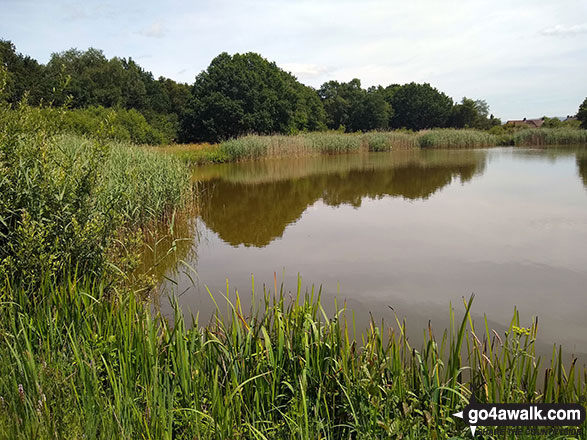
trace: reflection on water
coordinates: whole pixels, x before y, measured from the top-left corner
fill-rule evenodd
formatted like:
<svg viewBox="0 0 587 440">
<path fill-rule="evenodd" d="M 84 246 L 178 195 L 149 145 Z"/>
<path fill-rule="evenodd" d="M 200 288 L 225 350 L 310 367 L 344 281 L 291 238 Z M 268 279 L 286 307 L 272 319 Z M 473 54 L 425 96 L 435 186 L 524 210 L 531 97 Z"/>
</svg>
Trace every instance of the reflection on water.
<svg viewBox="0 0 587 440">
<path fill-rule="evenodd" d="M 497 149 L 462 151 L 416 151 L 273 160 L 198 168 L 194 177 L 204 182 L 203 209 L 190 230 L 198 229 L 198 238 L 175 274 L 168 268 L 164 274 L 175 281 L 161 281 L 161 291 L 182 293 L 179 305 L 206 320 L 215 308 L 204 286 L 218 297 L 230 281 L 231 296 L 237 288 L 246 309 L 253 273 L 258 292 L 263 284 L 274 287 L 274 273 L 288 290 L 296 290 L 298 272 L 303 277 L 302 286 L 321 285 L 324 305 L 333 305 L 335 297 L 355 311 L 357 326 L 366 325 L 371 312 L 376 319 L 394 320 L 388 305 L 407 318 L 411 337 L 417 339 L 430 320 L 436 329 L 446 326 L 450 303 L 458 309 L 463 297 L 476 293 L 473 314 L 480 320 L 486 312 L 491 326 L 499 330 L 508 324 L 515 305 L 528 325 L 532 315 L 540 318 L 539 342 L 546 352 L 553 342 L 562 342 L 570 353 L 587 354 L 587 250 L 587 155 L 584 150 Z M 170 309 L 162 302 L 163 311 Z"/>
<path fill-rule="evenodd" d="M 401 197 L 407 199 L 426 199 L 457 178 L 464 183 L 483 170 L 485 153 L 476 151 L 405 151 L 392 154 L 325 156 L 292 160 L 272 160 L 217 167 L 217 176 L 210 178 L 204 184 L 205 196 L 202 205 L 202 218 L 208 227 L 214 231 L 226 242 L 234 246 L 241 245 L 261 247 L 282 236 L 286 227 L 300 218 L 305 210 L 319 200 L 332 207 L 346 204 L 359 209 L 363 198 Z M 210 171 L 204 170 L 206 176 Z"/>
<path fill-rule="evenodd" d="M 576 161 L 577 161 L 578 172 L 586 188 L 587 188 L 587 154 L 581 153 L 583 154 L 578 154 L 577 157 Z"/>
</svg>

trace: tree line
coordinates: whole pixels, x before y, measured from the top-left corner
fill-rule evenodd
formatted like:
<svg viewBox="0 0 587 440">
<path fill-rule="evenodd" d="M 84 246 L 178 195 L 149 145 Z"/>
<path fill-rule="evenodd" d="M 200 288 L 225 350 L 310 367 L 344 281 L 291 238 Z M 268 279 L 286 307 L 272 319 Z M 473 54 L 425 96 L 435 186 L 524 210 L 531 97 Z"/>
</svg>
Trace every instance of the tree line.
<svg viewBox="0 0 587 440">
<path fill-rule="evenodd" d="M 42 64 L 29 56 L 18 53 L 12 41 L 0 40 L 0 62 L 8 72 L 3 99 L 14 105 L 26 96 L 29 104 L 41 106 L 50 104 L 54 106 L 68 105 L 72 109 L 111 108 L 129 112 L 128 120 L 142 120 L 163 134 L 161 138 L 182 142 L 215 142 L 251 133 L 264 134 L 288 134 L 306 131 L 335 130 L 350 132 L 393 129 L 417 130 L 440 127 L 488 129 L 502 122 L 489 113 L 489 107 L 485 101 L 463 98 L 459 103 L 425 82 L 363 88 L 358 78 L 348 82 L 328 81 L 317 90 L 299 82 L 296 77 L 256 53 L 234 54 L 223 53 L 214 58 L 206 70 L 197 75 L 192 85 L 162 77 L 156 78 L 131 58 L 107 58 L 102 51 L 92 48 L 85 51 L 74 49 L 52 54 L 47 64 Z"/>
</svg>

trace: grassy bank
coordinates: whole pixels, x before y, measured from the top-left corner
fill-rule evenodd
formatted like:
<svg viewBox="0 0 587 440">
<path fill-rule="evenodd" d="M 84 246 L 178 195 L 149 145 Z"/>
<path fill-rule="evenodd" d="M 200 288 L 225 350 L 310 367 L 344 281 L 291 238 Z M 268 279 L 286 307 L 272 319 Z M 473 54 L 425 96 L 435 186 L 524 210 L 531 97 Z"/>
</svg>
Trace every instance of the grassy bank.
<svg viewBox="0 0 587 440">
<path fill-rule="evenodd" d="M 536 322 L 525 329 L 516 313 L 506 334 L 496 334 L 484 324 L 475 329 L 469 311 L 472 302 L 465 304 L 464 319 L 457 321 L 451 312 L 451 326 L 444 334 L 426 330 L 424 345 L 412 348 L 404 336 L 405 324 L 397 322 L 392 329 L 376 323 L 358 340 L 353 335 L 352 321 L 344 309 L 333 316 L 325 316 L 317 294 L 302 295 L 298 287 L 297 299 L 284 299 L 283 294 L 265 292 L 263 304 L 258 310 L 242 311 L 236 296 L 229 316 L 218 316 L 211 324 L 187 326 L 178 310 L 170 323 L 151 315 L 150 308 L 132 295 L 111 299 L 102 285 L 80 283 L 71 278 L 61 286 L 41 285 L 37 301 L 18 289 L 3 293 L 0 303 L 0 405 L 0 438 L 129 438 L 177 439 L 278 438 L 427 438 L 468 437 L 466 425 L 450 415 L 464 406 L 471 397 L 470 377 L 486 382 L 475 398 L 483 402 L 576 402 L 585 395 L 585 371 L 572 363 L 565 369 L 558 349 L 545 365 L 535 357 Z"/>
<path fill-rule="evenodd" d="M 528 146 L 568 145 L 587 144 L 587 130 L 563 128 L 555 128 L 553 129 L 531 129 L 519 131 L 512 135 L 511 145 Z"/>
<path fill-rule="evenodd" d="M 418 138 L 419 146 L 423 148 L 474 148 L 489 147 L 498 145 L 498 138 L 484 131 L 476 130 L 437 129 L 422 133 Z"/>
<path fill-rule="evenodd" d="M 74 270 L 92 277 L 103 275 L 129 263 L 131 237 L 141 227 L 160 218 L 182 204 L 190 192 L 190 175 L 186 166 L 176 159 L 144 150 L 129 144 L 105 140 L 85 138 L 73 135 L 61 135 L 60 127 L 55 125 L 53 118 L 42 118 L 37 110 L 22 104 L 16 111 L 5 107 L 0 108 L 0 123 L 3 127 L 0 136 L 0 286 L 16 281 L 30 284 L 31 290 L 44 276 L 57 279 Z"/>
<path fill-rule="evenodd" d="M 540 129 L 527 129 L 496 134 L 485 131 L 464 129 L 438 129 L 415 132 L 400 131 L 356 133 L 320 132 L 286 136 L 282 135 L 266 136 L 250 135 L 213 145 L 207 144 L 194 144 L 174 145 L 156 148 L 158 151 L 177 156 L 185 162 L 193 164 L 222 163 L 264 158 L 310 156 L 314 155 L 365 152 L 375 152 L 424 148 L 481 148 L 512 145 L 523 146 L 587 145 L 587 130 L 563 128 L 542 128 Z"/>
<path fill-rule="evenodd" d="M 564 368 L 560 348 L 544 366 L 535 355 L 536 322 L 525 328 L 516 313 L 506 334 L 495 334 L 485 323 L 476 329 L 470 312 L 471 300 L 465 304 L 464 318 L 458 321 L 451 310 L 451 327 L 437 336 L 431 329 L 424 333 L 424 344 L 415 348 L 408 343 L 403 322 L 396 322 L 393 329 L 373 322 L 367 333 L 356 335 L 346 309 L 327 317 L 316 293 L 303 294 L 298 284 L 296 299 L 285 299 L 284 290 L 259 293 L 262 307 L 243 312 L 236 296 L 227 316 L 217 315 L 211 323 L 185 322 L 180 309 L 168 320 L 155 314 L 143 297 L 146 280 L 134 279 L 145 227 L 156 235 L 157 222 L 182 207 L 191 193 L 189 168 L 179 160 L 131 144 L 108 141 L 108 121 L 103 122 L 93 139 L 63 134 L 59 125 L 23 104 L 14 110 L 0 104 L 0 388 L 0 439 L 186 439 L 441 438 L 469 436 L 467 426 L 450 415 L 471 400 L 471 381 L 486 383 L 475 397 L 482 402 L 576 402 L 586 396 L 586 372 L 573 361 Z M 322 154 L 393 148 L 396 141 L 408 146 L 408 134 L 341 135 L 335 132 L 285 137 L 250 137 L 217 147 L 203 146 L 204 154 L 224 154 L 232 160 L 292 154 Z"/>
</svg>

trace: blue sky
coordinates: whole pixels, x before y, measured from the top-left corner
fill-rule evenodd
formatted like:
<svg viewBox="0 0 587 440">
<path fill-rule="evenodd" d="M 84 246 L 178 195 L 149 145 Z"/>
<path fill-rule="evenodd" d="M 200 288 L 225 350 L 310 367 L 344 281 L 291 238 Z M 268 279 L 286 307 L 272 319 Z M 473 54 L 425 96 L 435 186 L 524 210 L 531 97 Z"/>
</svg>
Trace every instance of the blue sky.
<svg viewBox="0 0 587 440">
<path fill-rule="evenodd" d="M 383 1 L 311 0 L 246 1 L 218 0 L 190 1 L 150 1 L 0 0 L 1 21 L 0 38 L 12 40 L 20 52 L 30 55 L 42 62 L 47 62 L 51 53 L 74 47 L 81 49 L 95 47 L 103 50 L 107 56 L 131 57 L 153 73 L 189 83 L 220 52 L 258 52 L 294 74 L 304 83 L 316 87 L 330 79 L 345 81 L 358 77 L 364 86 L 412 82 L 428 82 L 459 101 L 463 96 L 487 100 L 493 114 L 504 119 L 574 114 L 587 95 L 587 0 L 492 0 L 423 0 Z"/>
</svg>

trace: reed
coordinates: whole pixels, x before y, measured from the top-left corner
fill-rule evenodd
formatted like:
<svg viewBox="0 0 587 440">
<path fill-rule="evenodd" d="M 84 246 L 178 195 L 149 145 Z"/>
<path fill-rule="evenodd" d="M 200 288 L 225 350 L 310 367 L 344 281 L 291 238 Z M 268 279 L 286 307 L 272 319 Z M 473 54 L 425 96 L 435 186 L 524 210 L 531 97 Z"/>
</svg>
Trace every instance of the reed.
<svg viewBox="0 0 587 440">
<path fill-rule="evenodd" d="M 361 144 L 360 138 L 356 135 L 344 134 L 333 132 L 318 132 L 314 133 L 306 133 L 293 136 L 274 135 L 270 136 L 249 135 L 221 143 L 219 149 L 230 161 L 238 161 L 248 159 L 256 159 L 264 157 L 275 157 L 326 154 L 339 154 L 359 151 Z"/>
<path fill-rule="evenodd" d="M 374 131 L 365 133 L 362 135 L 362 139 L 367 145 L 369 151 L 375 152 L 388 151 L 402 149 L 410 149 L 419 147 L 417 135 L 408 132 L 396 131 Z"/>
<path fill-rule="evenodd" d="M 0 437 L 13 439 L 46 438 L 151 438 L 155 439 L 298 438 L 431 438 L 466 437 L 468 427 L 450 415 L 464 406 L 471 397 L 471 383 L 486 382 L 475 397 L 482 402 L 576 402 L 586 396 L 585 371 L 574 363 L 565 368 L 558 347 L 544 368 L 534 349 L 537 327 L 535 321 L 525 328 L 516 310 L 509 329 L 501 335 L 490 330 L 486 320 L 478 329 L 471 316 L 472 299 L 464 302 L 464 319 L 457 320 L 451 308 L 449 329 L 437 336 L 427 328 L 422 346 L 414 348 L 406 338 L 406 323 L 398 320 L 390 326 L 373 322 L 364 334 L 356 336 L 349 313 L 345 308 L 328 317 L 320 302 L 320 293 L 313 290 L 302 292 L 300 282 L 293 298 L 286 299 L 283 289 L 263 292 L 250 311 L 242 310 L 238 293 L 222 301 L 230 305 L 226 315 L 219 312 L 209 324 L 203 325 L 196 316 L 188 326 L 178 306 L 169 321 L 153 315 L 148 305 L 132 295 L 111 298 L 102 282 L 85 283 L 73 277 L 58 286 L 49 282 L 42 284 L 36 301 L 15 286 L 0 296 L 0 406 Z"/>
<path fill-rule="evenodd" d="M 191 190 L 189 169 L 176 159 L 141 149 L 128 143 L 115 142 L 102 138 L 98 132 L 94 139 L 71 135 L 62 135 L 58 124 L 51 118 L 43 118 L 39 111 L 22 104 L 14 110 L 4 105 L 0 105 L 0 166 L 0 289 L 7 282 L 28 280 L 33 292 L 41 278 L 49 273 L 56 277 L 76 268 L 83 272 L 99 275 L 112 266 L 107 257 L 118 230 L 123 227 L 136 228 L 159 219 L 184 202 Z"/>
<path fill-rule="evenodd" d="M 498 137 L 483 131 L 462 129 L 436 129 L 420 133 L 419 144 L 422 148 L 474 148 L 489 147 L 498 145 Z"/>
<path fill-rule="evenodd" d="M 567 128 L 554 128 L 550 129 L 546 128 L 542 128 L 538 129 L 528 129 L 515 132 L 512 136 L 512 144 L 518 146 L 532 146 L 555 145 L 587 144 L 587 130 Z"/>
</svg>

